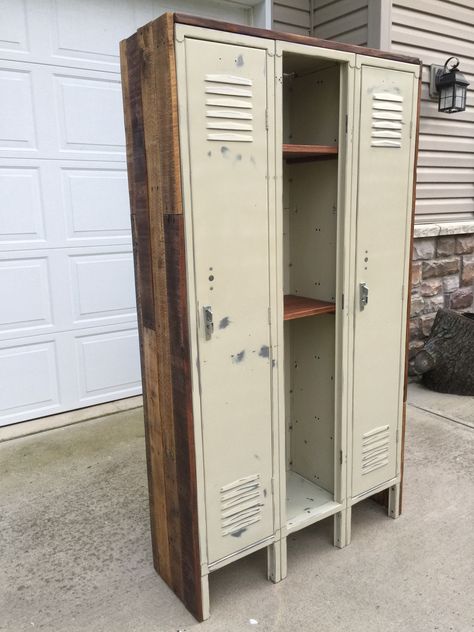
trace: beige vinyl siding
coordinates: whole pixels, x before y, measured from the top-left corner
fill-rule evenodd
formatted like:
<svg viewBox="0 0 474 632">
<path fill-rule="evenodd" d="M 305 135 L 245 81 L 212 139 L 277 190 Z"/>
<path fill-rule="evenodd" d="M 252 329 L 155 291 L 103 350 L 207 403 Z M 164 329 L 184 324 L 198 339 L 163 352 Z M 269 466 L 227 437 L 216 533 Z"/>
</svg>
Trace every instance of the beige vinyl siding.
<svg viewBox="0 0 474 632">
<path fill-rule="evenodd" d="M 310 35 L 310 0 L 281 0 L 273 3 L 273 28 L 279 31 L 295 33 L 305 35 Z"/>
<path fill-rule="evenodd" d="M 329 39 L 351 44 L 367 46 L 368 36 L 368 0 L 313 0 L 313 35 L 325 39 Z"/>
<path fill-rule="evenodd" d="M 420 57 L 423 61 L 419 164 L 417 180 L 417 200 L 416 209 L 418 222 L 436 222 L 469 219 L 474 218 L 474 2 L 470 0 L 459 0 L 455 3 L 442 0 L 394 0 L 392 10 L 391 49 L 395 51 Z M 451 115 L 439 113 L 437 101 L 429 97 L 429 64 L 442 65 L 451 54 L 460 58 L 460 69 L 470 83 L 466 112 Z"/>
</svg>

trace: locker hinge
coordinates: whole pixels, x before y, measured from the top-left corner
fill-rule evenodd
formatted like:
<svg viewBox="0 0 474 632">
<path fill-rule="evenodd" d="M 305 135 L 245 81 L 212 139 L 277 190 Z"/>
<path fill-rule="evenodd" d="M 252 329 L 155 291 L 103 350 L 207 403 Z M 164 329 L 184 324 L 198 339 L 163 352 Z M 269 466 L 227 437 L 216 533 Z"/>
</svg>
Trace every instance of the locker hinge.
<svg viewBox="0 0 474 632">
<path fill-rule="evenodd" d="M 271 324 L 271 309 L 272 308 L 268 307 L 268 324 Z"/>
<path fill-rule="evenodd" d="M 342 294 L 341 301 L 341 309 L 344 310 L 345 301 L 345 297 L 343 292 Z"/>
<path fill-rule="evenodd" d="M 411 140 L 412 136 L 413 122 L 414 121 L 410 121 L 409 139 L 410 138 Z"/>
<path fill-rule="evenodd" d="M 341 450 L 339 451 L 340 465 L 344 464 L 343 463 L 343 451 Z"/>
<path fill-rule="evenodd" d="M 404 291 L 404 286 L 403 284 L 401 289 L 401 293 L 402 303 L 404 299 L 405 289 Z"/>
<path fill-rule="evenodd" d="M 345 117 L 345 132 L 347 135 L 348 129 L 348 114 L 346 114 Z"/>
<path fill-rule="evenodd" d="M 271 493 L 273 497 L 275 494 L 275 480 L 272 476 L 271 481 Z"/>
<path fill-rule="evenodd" d="M 269 128 L 268 110 L 267 108 L 265 111 L 265 129 L 268 130 Z"/>
<path fill-rule="evenodd" d="M 397 427 L 396 434 L 396 445 L 398 445 L 399 441 L 399 430 Z"/>
</svg>

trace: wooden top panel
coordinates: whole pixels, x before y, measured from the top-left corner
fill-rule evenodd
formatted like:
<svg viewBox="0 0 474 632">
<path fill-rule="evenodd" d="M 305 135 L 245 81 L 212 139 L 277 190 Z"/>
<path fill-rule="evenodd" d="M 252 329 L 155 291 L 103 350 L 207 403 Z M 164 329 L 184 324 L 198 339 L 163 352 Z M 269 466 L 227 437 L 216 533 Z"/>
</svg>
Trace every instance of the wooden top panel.
<svg viewBox="0 0 474 632">
<path fill-rule="evenodd" d="M 336 308 L 335 303 L 294 295 L 284 295 L 284 321 L 330 313 L 335 313 Z"/>
<path fill-rule="evenodd" d="M 264 29 L 205 18 L 182 13 L 173 13 L 174 21 L 178 23 L 224 31 L 269 39 L 301 44 L 323 48 L 343 51 L 361 55 L 376 57 L 391 60 L 420 65 L 421 61 L 418 58 L 385 51 L 321 39 L 313 37 Z"/>
</svg>

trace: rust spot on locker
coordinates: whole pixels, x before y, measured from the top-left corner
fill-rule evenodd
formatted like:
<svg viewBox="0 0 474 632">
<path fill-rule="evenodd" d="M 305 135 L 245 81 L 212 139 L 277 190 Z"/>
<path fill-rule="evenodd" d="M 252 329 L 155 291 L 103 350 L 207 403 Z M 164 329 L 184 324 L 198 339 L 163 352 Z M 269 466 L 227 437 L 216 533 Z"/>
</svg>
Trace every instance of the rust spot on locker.
<svg viewBox="0 0 474 632">
<path fill-rule="evenodd" d="M 229 317 L 225 317 L 221 319 L 219 323 L 219 329 L 224 329 L 228 327 L 230 323 L 230 321 Z"/>
<path fill-rule="evenodd" d="M 269 356 L 269 347 L 266 345 L 262 345 L 259 352 L 259 356 L 260 356 L 264 358 L 268 358 Z"/>
<path fill-rule="evenodd" d="M 225 146 L 221 146 L 221 148 L 220 150 L 222 155 L 226 158 L 230 153 L 230 152 L 229 148 Z"/>
</svg>

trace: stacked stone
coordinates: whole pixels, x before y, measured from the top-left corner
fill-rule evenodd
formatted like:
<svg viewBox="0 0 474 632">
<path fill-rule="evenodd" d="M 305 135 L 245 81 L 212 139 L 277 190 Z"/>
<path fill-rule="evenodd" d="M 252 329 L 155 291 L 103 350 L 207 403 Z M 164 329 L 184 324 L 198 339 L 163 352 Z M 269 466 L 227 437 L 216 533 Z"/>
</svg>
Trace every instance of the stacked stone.
<svg viewBox="0 0 474 632">
<path fill-rule="evenodd" d="M 473 292 L 474 284 L 474 234 L 418 238 L 414 240 L 412 276 L 412 297 L 410 327 L 410 341 L 409 345 L 411 362 L 430 332 L 437 310 L 444 307 L 460 312 L 474 312 Z"/>
</svg>

